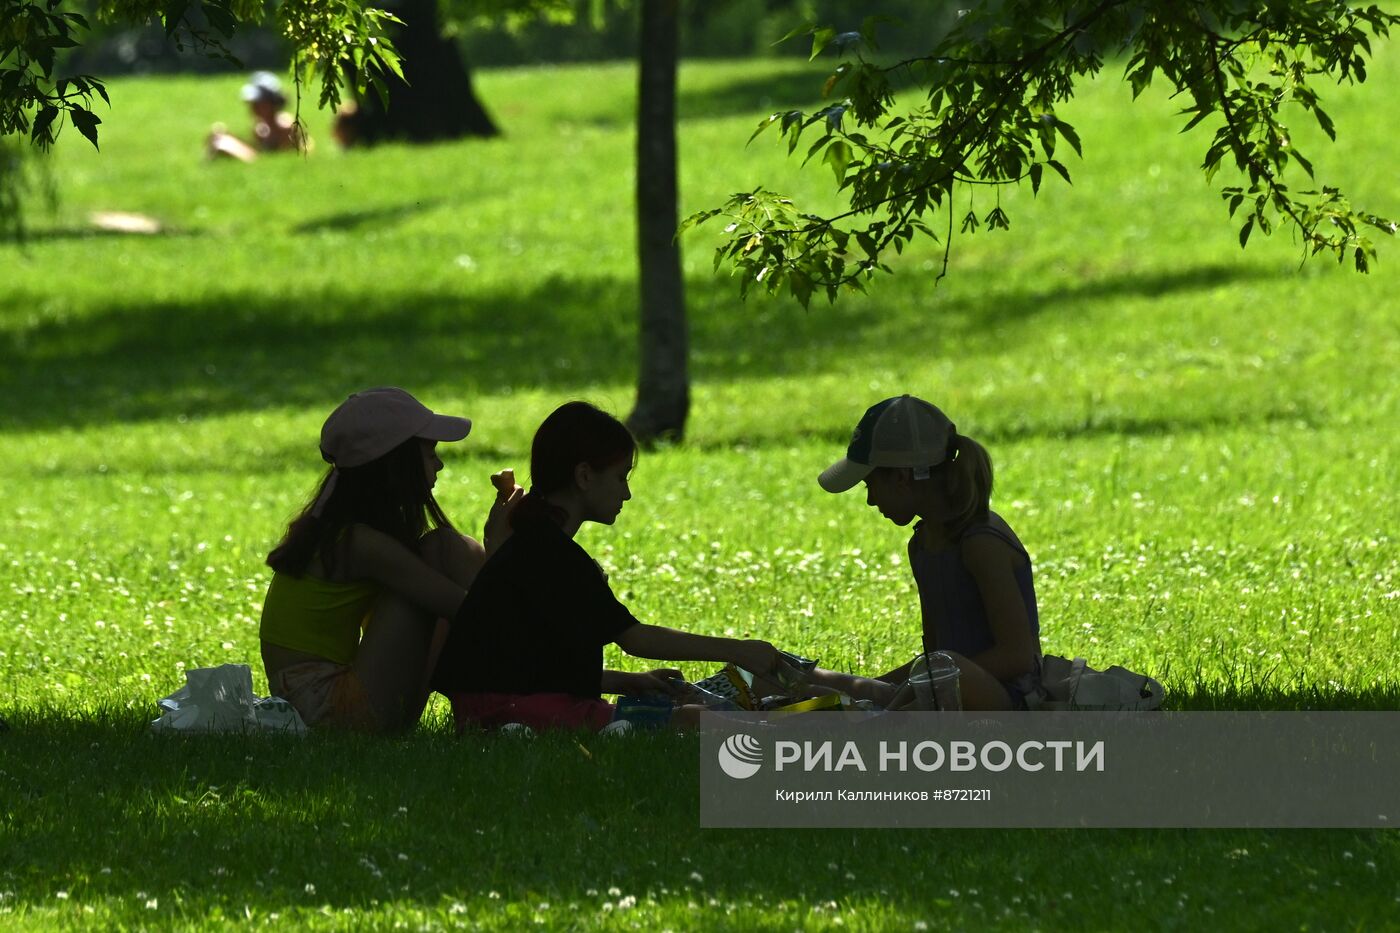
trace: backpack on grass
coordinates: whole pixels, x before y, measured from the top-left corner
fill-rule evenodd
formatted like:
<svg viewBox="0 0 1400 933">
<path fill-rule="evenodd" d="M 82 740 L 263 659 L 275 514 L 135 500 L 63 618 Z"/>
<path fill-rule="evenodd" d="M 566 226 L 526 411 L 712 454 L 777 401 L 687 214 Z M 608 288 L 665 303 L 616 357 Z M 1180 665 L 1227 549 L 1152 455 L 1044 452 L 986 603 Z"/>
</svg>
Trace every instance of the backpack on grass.
<svg viewBox="0 0 1400 933">
<path fill-rule="evenodd" d="M 1042 663 L 1041 690 L 1026 697 L 1027 707 L 1033 711 L 1118 711 L 1127 710 L 1142 711 L 1159 709 L 1164 699 L 1164 688 L 1152 677 L 1136 673 L 1116 665 L 1101 672 L 1089 667 L 1082 656 L 1073 659 L 1045 654 Z"/>
</svg>

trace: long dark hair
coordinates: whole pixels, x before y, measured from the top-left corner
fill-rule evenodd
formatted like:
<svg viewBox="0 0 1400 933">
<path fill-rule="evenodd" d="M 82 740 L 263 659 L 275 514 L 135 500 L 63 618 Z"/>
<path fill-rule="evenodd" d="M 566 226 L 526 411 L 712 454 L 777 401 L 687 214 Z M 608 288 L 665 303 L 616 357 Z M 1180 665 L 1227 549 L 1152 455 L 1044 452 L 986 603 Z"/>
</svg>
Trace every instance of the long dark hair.
<svg viewBox="0 0 1400 933">
<path fill-rule="evenodd" d="M 545 517 L 562 524 L 564 519 L 559 509 L 546 501 L 545 496 L 569 488 L 575 483 L 575 468 L 583 462 L 599 471 L 623 462 L 634 462 L 637 451 L 637 442 L 626 426 L 610 414 L 584 401 L 571 401 L 562 405 L 547 416 L 534 435 L 531 450 L 529 491 L 510 513 L 512 527 Z"/>
<path fill-rule="evenodd" d="M 432 494 L 424 467 L 421 440 L 413 437 L 378 459 L 360 466 L 328 470 L 310 501 L 291 522 L 283 538 L 267 557 L 267 564 L 276 571 L 302 576 L 312 558 L 319 554 L 327 572 L 331 572 L 338 557 L 336 545 L 349 525 L 364 524 L 388 535 L 411 549 L 416 549 L 418 539 L 431 528 L 452 527 Z M 335 485 L 317 514 L 316 508 L 333 476 Z"/>
</svg>

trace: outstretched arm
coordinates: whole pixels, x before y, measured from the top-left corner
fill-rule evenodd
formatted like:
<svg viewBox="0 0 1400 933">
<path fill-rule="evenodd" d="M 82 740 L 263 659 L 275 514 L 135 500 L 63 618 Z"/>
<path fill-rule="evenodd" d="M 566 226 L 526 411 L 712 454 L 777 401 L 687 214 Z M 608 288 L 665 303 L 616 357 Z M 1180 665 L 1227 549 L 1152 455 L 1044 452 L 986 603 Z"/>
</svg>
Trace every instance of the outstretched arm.
<svg viewBox="0 0 1400 933">
<path fill-rule="evenodd" d="M 637 696 L 644 695 L 673 695 L 675 691 L 675 684 L 683 681 L 683 674 L 677 669 L 663 668 L 647 672 L 628 672 L 605 669 L 602 674 L 600 693 Z"/>
<path fill-rule="evenodd" d="M 776 648 L 766 641 L 708 636 L 685 632 L 662 626 L 640 623 L 627 627 L 615 642 L 630 655 L 644 658 L 683 661 L 699 660 L 728 662 L 754 673 L 765 673 L 775 668 L 780 662 L 780 656 Z"/>
</svg>

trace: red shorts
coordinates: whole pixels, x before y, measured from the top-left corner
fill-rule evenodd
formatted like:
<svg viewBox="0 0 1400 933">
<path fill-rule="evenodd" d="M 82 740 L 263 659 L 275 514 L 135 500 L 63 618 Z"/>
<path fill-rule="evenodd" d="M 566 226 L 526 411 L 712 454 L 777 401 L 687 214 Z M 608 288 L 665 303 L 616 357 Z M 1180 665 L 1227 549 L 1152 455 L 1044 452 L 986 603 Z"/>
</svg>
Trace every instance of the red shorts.
<svg viewBox="0 0 1400 933">
<path fill-rule="evenodd" d="M 613 720 L 614 705 L 603 700 L 558 693 L 520 694 L 485 693 L 453 693 L 449 697 L 459 734 L 468 724 L 488 729 L 496 729 L 509 723 L 521 723 L 535 730 L 556 729 L 585 729 L 597 732 Z"/>
</svg>

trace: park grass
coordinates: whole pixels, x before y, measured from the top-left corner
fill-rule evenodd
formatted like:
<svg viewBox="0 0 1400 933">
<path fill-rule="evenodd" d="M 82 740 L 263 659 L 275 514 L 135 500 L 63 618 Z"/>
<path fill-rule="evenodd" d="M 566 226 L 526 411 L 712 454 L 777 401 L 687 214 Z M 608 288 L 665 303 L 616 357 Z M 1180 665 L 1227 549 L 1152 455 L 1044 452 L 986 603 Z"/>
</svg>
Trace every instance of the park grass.
<svg viewBox="0 0 1400 933">
<path fill-rule="evenodd" d="M 624 412 L 632 399 L 635 298 L 631 177 L 633 67 L 626 65 L 485 72 L 480 90 L 508 132 L 502 141 L 338 154 L 315 114 L 316 152 L 247 166 L 200 162 L 200 135 L 215 118 L 238 127 L 237 78 L 119 80 L 99 155 L 69 134 L 51 162 L 63 201 L 22 247 L 0 246 L 0 485 L 0 712 L 13 726 L 0 740 L 0 912 L 6 925 L 420 927 L 875 929 L 1390 926 L 1400 897 L 1400 848 L 1390 833 L 1221 831 L 699 831 L 694 740 L 452 737 L 441 702 L 411 738 L 165 739 L 143 729 L 185 668 L 234 661 L 255 663 L 265 552 L 317 479 L 316 433 L 328 407 L 353 388 L 393 382 L 477 422 L 470 440 L 448 451 L 439 497 L 467 529 L 484 515 L 489 471 L 526 462 L 530 431 L 559 400 L 582 396 Z M 897 259 L 898 274 L 829 308 L 738 296 L 734 281 L 712 276 L 706 228 L 687 237 L 685 262 L 694 344 L 694 410 L 687 444 L 644 455 L 619 525 L 583 536 L 639 617 L 711 633 L 754 634 L 840 667 L 875 672 L 905 661 L 915 646 L 916 595 L 901 563 L 904 534 L 865 510 L 858 494 L 827 497 L 814 483 L 867 403 L 904 390 L 933 398 L 990 448 L 998 466 L 996 502 L 1034 554 L 1045 650 L 1157 673 L 1178 709 L 1396 708 L 1396 379 L 1400 340 L 1393 245 L 1370 277 L 1300 258 L 1285 234 L 1241 252 L 1222 206 L 1197 169 L 1204 137 L 1179 134 L 1163 94 L 1133 104 L 1120 82 L 1104 80 L 1066 111 L 1086 143 L 1073 186 L 1003 194 L 1012 231 L 956 239 L 950 275 L 935 287 L 939 248 L 922 244 Z M 773 141 L 741 144 L 767 109 L 812 103 L 820 78 L 802 64 L 688 64 L 681 80 L 682 191 L 687 212 L 759 183 L 834 205 L 824 166 L 802 174 Z M 1400 58 L 1384 47 L 1365 89 L 1334 95 L 1341 143 L 1311 152 L 1320 174 L 1381 213 L 1400 213 L 1383 127 L 1400 80 Z M 87 212 L 134 209 L 160 218 L 168 232 L 152 238 L 92 234 Z"/>
</svg>

